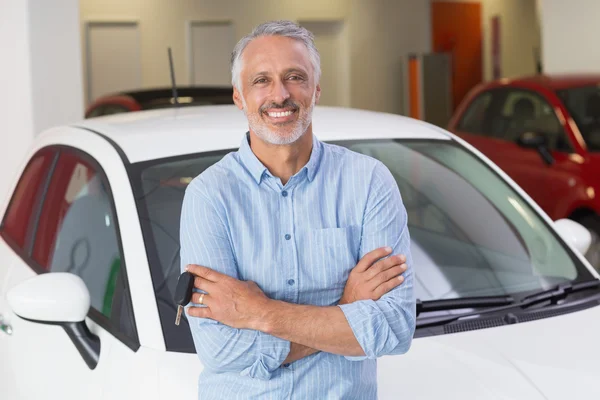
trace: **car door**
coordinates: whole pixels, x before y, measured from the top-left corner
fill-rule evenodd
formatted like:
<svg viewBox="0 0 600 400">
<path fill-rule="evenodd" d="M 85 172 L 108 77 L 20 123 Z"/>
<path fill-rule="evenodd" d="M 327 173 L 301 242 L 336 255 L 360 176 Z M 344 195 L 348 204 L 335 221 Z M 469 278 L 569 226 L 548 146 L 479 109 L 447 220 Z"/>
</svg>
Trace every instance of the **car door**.
<svg viewBox="0 0 600 400">
<path fill-rule="evenodd" d="M 55 155 L 52 150 L 40 152 L 31 158 L 20 177 L 6 210 L 2 210 L 2 222 L 0 226 L 0 359 L 0 383 L 0 393 L 2 398 L 13 399 L 20 399 L 24 397 L 15 383 L 24 378 L 18 374 L 11 361 L 12 358 L 24 358 L 31 359 L 34 355 L 27 354 L 29 350 L 27 346 L 17 349 L 20 329 L 16 316 L 12 315 L 6 301 L 6 293 L 11 274 L 14 266 L 20 263 L 19 258 L 25 255 L 28 244 L 28 226 L 32 219 L 33 211 L 39 203 L 43 185 L 47 177 L 47 172 Z"/>
<path fill-rule="evenodd" d="M 458 125 L 458 134 L 485 154 L 518 183 L 548 213 L 554 210 L 555 200 L 551 195 L 553 183 L 565 168 L 570 168 L 571 163 L 570 156 L 572 146 L 552 106 L 540 94 L 526 89 L 516 88 L 490 89 L 476 97 L 467 110 Z M 527 132 L 542 134 L 547 138 L 548 150 L 554 159 L 552 164 L 547 163 L 536 149 L 523 147 L 518 142 L 520 136 Z"/>
<path fill-rule="evenodd" d="M 19 399 L 47 398 L 74 399 L 104 399 L 106 381 L 111 374 L 112 360 L 116 355 L 134 355 L 139 346 L 136 327 L 123 259 L 117 221 L 108 181 L 101 168 L 91 157 L 72 148 L 54 146 L 49 175 L 39 187 L 30 220 L 18 233 L 26 229 L 23 251 L 15 252 L 14 261 L 6 283 L 6 290 L 37 273 L 70 272 L 82 277 L 90 293 L 91 305 L 86 323 L 92 334 L 98 336 L 101 346 L 97 365 L 91 367 L 86 364 L 82 355 L 60 326 L 52 325 L 23 320 L 7 310 L 7 315 L 13 325 L 8 348 L 7 366 L 11 371 L 12 398 Z M 26 172 L 18 186 L 28 187 L 35 183 L 28 179 Z M 11 233 L 10 217 L 3 227 L 3 233 Z M 11 215 L 10 207 L 7 216 Z"/>
</svg>

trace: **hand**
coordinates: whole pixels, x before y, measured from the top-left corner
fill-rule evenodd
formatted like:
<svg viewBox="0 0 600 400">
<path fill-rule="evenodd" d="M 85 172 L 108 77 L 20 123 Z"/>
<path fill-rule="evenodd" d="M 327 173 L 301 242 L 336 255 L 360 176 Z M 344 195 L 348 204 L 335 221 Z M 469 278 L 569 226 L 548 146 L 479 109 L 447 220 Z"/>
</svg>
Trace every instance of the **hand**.
<svg viewBox="0 0 600 400">
<path fill-rule="evenodd" d="M 360 300 L 379 300 L 382 296 L 401 284 L 404 280 L 404 277 L 400 275 L 407 270 L 406 259 L 405 255 L 395 255 L 382 260 L 382 258 L 390 254 L 392 250 L 391 248 L 379 248 L 366 254 L 351 271 L 341 298 L 339 304 L 348 304 Z"/>
<path fill-rule="evenodd" d="M 188 310 L 188 316 L 213 319 L 234 328 L 245 329 L 254 329 L 264 317 L 266 305 L 270 300 L 258 286 L 257 284 L 251 281 L 241 281 L 203 266 L 195 265 L 188 265 L 186 270 L 195 275 L 194 287 L 207 293 L 205 294 L 194 292 L 192 296 L 191 303 L 201 304 L 206 307 L 191 306 Z"/>
</svg>

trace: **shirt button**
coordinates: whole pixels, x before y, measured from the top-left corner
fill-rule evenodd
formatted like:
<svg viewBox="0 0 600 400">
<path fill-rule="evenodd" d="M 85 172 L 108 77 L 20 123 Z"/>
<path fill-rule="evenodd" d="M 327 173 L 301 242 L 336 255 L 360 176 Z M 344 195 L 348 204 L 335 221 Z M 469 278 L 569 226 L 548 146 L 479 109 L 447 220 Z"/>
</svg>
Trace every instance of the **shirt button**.
<svg viewBox="0 0 600 400">
<path fill-rule="evenodd" d="M 291 286 L 295 284 L 295 280 L 294 279 L 290 279 L 286 282 L 289 283 L 287 284 Z"/>
<path fill-rule="evenodd" d="M 285 237 L 286 240 L 290 240 L 291 239 L 291 235 L 290 234 L 286 234 Z"/>
<path fill-rule="evenodd" d="M 286 191 L 284 191 L 281 193 L 283 197 L 287 197 L 288 196 L 288 192 Z"/>
</svg>

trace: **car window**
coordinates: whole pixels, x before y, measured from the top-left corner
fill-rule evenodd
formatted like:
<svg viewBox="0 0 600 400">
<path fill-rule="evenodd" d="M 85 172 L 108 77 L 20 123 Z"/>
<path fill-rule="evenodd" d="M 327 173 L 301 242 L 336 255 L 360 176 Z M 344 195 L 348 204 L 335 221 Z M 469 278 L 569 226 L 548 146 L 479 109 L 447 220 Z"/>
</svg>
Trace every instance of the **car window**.
<svg viewBox="0 0 600 400">
<path fill-rule="evenodd" d="M 492 92 L 484 92 L 476 97 L 468 107 L 466 111 L 463 115 L 458 125 L 458 129 L 464 132 L 476 134 L 485 134 L 484 129 L 484 121 L 489 110 L 492 99 Z"/>
<path fill-rule="evenodd" d="M 88 158 L 71 151 L 61 151 L 43 204 L 37 229 L 35 244 L 32 257 L 39 264 L 52 272 L 69 272 L 80 276 L 87 286 L 91 300 L 91 307 L 110 321 L 131 338 L 135 335 L 131 309 L 126 291 L 126 279 L 122 269 L 123 260 L 120 248 L 118 229 L 113 210 L 111 197 L 106 178 L 101 170 Z"/>
<path fill-rule="evenodd" d="M 54 152 L 50 150 L 42 150 L 32 157 L 21 176 L 11 199 L 2 224 L 2 231 L 14 244 L 22 249 L 25 247 L 25 242 L 27 233 L 31 226 L 36 209 L 40 202 L 46 178 L 54 157 Z"/>
<path fill-rule="evenodd" d="M 416 275 L 415 291 L 418 298 L 428 300 L 477 296 L 514 294 L 547 288 L 553 284 L 579 279 L 588 279 L 592 276 L 548 227 L 540 217 L 518 193 L 480 160 L 462 147 L 451 142 L 376 140 L 340 142 L 336 143 L 377 159 L 388 167 L 398 184 L 407 213 L 413 259 Z M 192 179 L 224 156 L 225 152 L 192 155 L 182 159 L 157 160 L 134 165 L 130 170 L 147 251 L 167 350 L 195 352 L 185 315 L 180 326 L 173 325 L 176 309 L 172 300 L 179 273 L 179 230 L 181 207 L 186 187 Z"/>
<path fill-rule="evenodd" d="M 103 116 L 116 114 L 123 113 L 130 111 L 127 107 L 121 105 L 115 104 L 106 104 L 103 109 L 102 116 L 103 114 Z"/>
<path fill-rule="evenodd" d="M 123 113 L 130 111 L 128 108 L 121 105 L 115 104 L 104 104 L 96 107 L 89 112 L 86 118 L 91 118 L 109 115 Z"/>
<path fill-rule="evenodd" d="M 564 89 L 557 91 L 558 96 L 560 97 L 571 116 L 575 122 L 587 145 L 588 151 L 596 152 L 600 151 L 600 83 L 597 84 Z"/>
<path fill-rule="evenodd" d="M 526 132 L 532 132 L 542 134 L 546 136 L 548 141 L 548 146 L 551 150 L 568 151 L 572 150 L 569 141 L 553 108 L 543 97 L 536 93 L 526 90 L 518 90 L 509 90 L 499 110 L 499 115 L 494 116 L 497 124 L 494 135 L 500 139 L 516 142 L 520 135 Z"/>
</svg>

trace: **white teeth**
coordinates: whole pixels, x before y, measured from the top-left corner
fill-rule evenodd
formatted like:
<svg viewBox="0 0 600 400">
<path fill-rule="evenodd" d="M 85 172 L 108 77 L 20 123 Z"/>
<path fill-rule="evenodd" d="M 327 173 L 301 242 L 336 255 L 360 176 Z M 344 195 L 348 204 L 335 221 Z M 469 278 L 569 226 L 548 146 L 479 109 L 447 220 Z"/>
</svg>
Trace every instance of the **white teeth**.
<svg viewBox="0 0 600 400">
<path fill-rule="evenodd" d="M 267 114 L 271 117 L 283 117 L 291 115 L 294 112 L 292 111 L 288 111 L 284 112 L 270 112 Z"/>
</svg>

